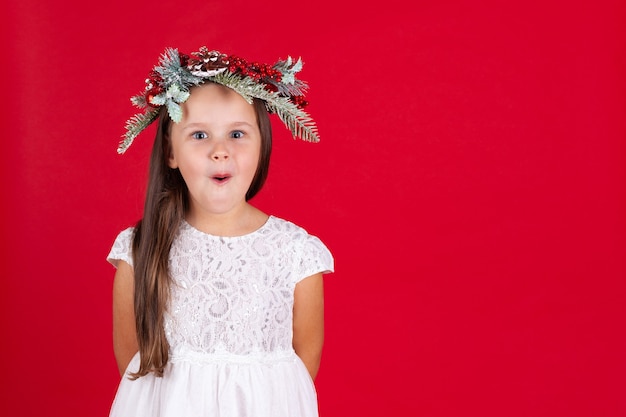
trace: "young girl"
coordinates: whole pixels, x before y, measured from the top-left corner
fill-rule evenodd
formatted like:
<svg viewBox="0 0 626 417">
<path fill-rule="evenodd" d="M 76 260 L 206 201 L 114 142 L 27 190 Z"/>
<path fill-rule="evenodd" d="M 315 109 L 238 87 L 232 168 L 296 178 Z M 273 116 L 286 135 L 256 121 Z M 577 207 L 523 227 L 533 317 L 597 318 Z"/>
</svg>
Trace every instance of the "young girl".
<svg viewBox="0 0 626 417">
<path fill-rule="evenodd" d="M 137 135 L 155 120 L 159 120 L 150 162 L 148 190 L 142 220 L 118 235 L 107 258 L 116 268 L 113 290 L 113 335 L 115 355 L 122 378 L 110 412 L 111 416 L 303 417 L 318 416 L 314 379 L 319 368 L 323 339 L 323 273 L 334 271 L 333 258 L 323 242 L 291 222 L 264 213 L 247 202 L 260 191 L 267 176 L 272 143 L 269 112 L 277 114 L 295 136 L 311 142 L 319 141 L 315 124 L 304 110 L 306 84 L 294 77 L 303 64 L 290 58 L 271 66 L 247 61 L 203 48 L 189 56 L 168 48 L 148 78 L 145 91 L 130 100 L 144 110 L 130 119 L 118 152 L 124 153 Z"/>
</svg>

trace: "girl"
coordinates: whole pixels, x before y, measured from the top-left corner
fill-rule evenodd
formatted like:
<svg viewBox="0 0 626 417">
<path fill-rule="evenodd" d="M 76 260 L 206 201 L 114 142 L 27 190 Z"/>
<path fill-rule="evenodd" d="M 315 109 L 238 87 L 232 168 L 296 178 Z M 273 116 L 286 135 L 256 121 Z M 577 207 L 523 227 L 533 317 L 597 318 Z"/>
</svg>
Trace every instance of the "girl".
<svg viewBox="0 0 626 417">
<path fill-rule="evenodd" d="M 323 339 L 323 273 L 333 272 L 334 260 L 324 243 L 291 222 L 264 213 L 247 202 L 260 191 L 267 176 L 272 145 L 269 112 L 278 114 L 295 136 L 314 142 L 319 140 L 315 125 L 304 110 L 306 84 L 295 78 L 303 63 L 284 60 L 272 66 L 251 63 L 204 48 L 188 56 L 169 48 L 149 76 L 145 91 L 131 100 L 145 111 L 130 119 L 118 152 L 122 153 L 151 121 L 159 121 L 150 161 L 149 180 L 143 217 L 135 226 L 119 233 L 107 258 L 117 268 L 113 288 L 113 335 L 115 356 L 122 378 L 109 415 L 114 416 L 203 416 L 306 417 L 318 415 L 314 379 L 319 368 Z"/>
</svg>

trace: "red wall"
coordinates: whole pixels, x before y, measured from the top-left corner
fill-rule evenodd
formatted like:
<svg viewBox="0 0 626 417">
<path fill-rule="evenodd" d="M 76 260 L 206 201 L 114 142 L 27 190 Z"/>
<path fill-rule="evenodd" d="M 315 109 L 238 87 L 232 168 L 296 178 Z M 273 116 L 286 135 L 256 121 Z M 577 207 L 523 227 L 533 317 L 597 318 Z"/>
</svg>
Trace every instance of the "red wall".
<svg viewBox="0 0 626 417">
<path fill-rule="evenodd" d="M 254 202 L 266 211 L 295 221 L 323 239 L 336 256 L 336 273 L 326 279 L 327 339 L 318 385 L 322 417 L 370 416 L 589 417 L 626 415 L 626 5 L 620 1 L 566 2 L 388 1 L 348 7 L 337 1 L 293 2 L 227 1 L 147 2 L 143 1 L 69 2 L 23 0 L 3 5 L 2 40 L 3 239 L 0 306 L 2 333 L 2 416 L 106 416 L 118 381 L 111 345 L 111 287 L 114 270 L 104 259 L 117 232 L 139 218 L 152 129 L 122 157 L 115 152 L 126 119 L 134 112 L 128 99 L 143 88 L 143 79 L 167 45 L 192 52 L 202 45 L 267 63 L 288 55 L 304 57 L 302 77 L 311 85 L 309 110 L 318 122 L 322 143 L 294 142 L 281 124 L 275 122 L 275 151 L 268 185 Z"/>
</svg>

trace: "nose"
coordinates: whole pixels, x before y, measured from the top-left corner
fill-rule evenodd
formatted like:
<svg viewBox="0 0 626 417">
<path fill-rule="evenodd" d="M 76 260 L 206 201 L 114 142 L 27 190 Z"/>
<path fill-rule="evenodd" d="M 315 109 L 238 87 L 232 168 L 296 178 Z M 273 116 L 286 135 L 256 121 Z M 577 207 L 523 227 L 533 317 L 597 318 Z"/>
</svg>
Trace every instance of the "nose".
<svg viewBox="0 0 626 417">
<path fill-rule="evenodd" d="M 228 150 L 226 148 L 225 144 L 220 141 L 218 141 L 213 148 L 211 152 L 211 157 L 214 161 L 227 160 L 228 160 L 229 156 Z"/>
</svg>

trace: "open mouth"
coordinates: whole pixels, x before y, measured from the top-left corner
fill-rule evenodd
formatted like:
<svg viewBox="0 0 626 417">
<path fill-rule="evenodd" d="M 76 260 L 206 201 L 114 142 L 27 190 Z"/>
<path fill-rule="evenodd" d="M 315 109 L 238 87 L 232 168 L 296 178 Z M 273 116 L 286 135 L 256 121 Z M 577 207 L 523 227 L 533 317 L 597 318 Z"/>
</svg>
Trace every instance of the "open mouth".
<svg viewBox="0 0 626 417">
<path fill-rule="evenodd" d="M 223 183 L 227 181 L 231 176 L 227 174 L 219 174 L 212 177 L 213 180 L 219 183 Z"/>
</svg>

